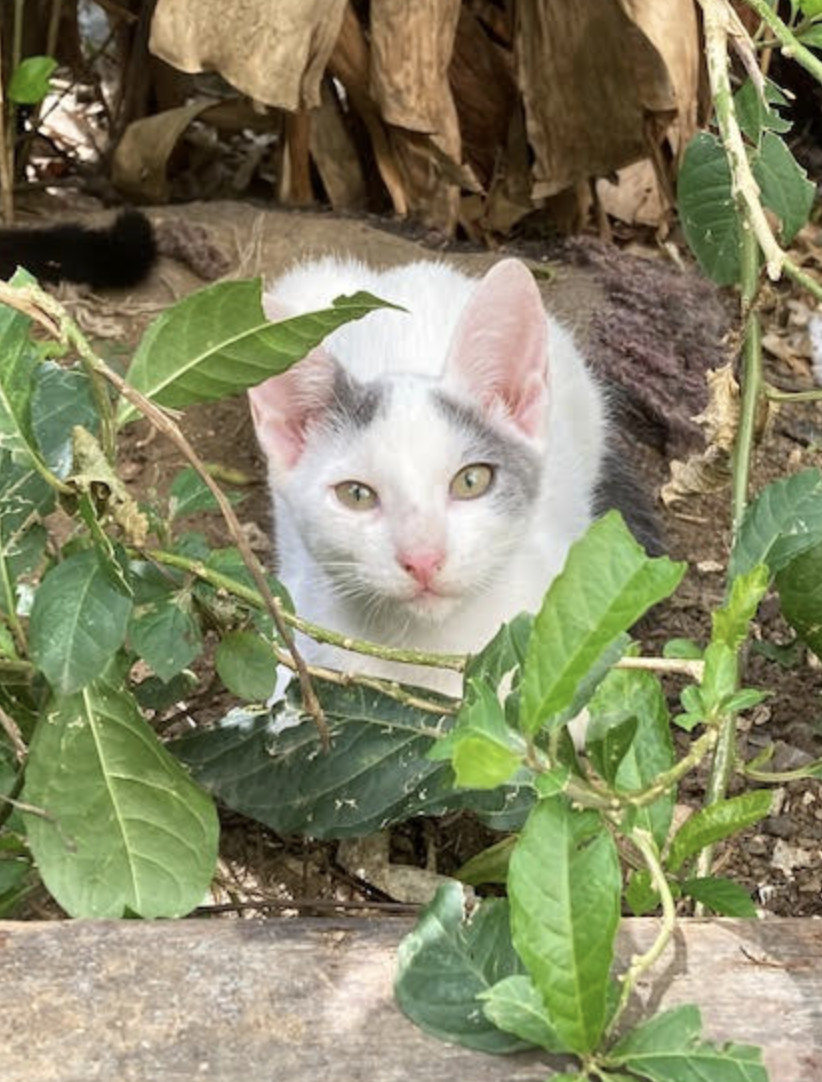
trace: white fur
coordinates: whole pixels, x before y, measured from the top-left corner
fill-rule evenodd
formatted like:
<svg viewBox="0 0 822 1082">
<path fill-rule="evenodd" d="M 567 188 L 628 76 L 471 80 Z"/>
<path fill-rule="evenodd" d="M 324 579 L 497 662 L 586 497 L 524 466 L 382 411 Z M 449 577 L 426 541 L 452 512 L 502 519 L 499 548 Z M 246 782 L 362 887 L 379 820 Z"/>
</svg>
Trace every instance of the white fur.
<svg viewBox="0 0 822 1082">
<path fill-rule="evenodd" d="M 329 335 L 323 347 L 360 382 L 391 376 L 394 386 L 391 410 L 353 438 L 324 433 L 309 434 L 299 459 L 287 467 L 268 457 L 281 576 L 301 616 L 350 636 L 439 652 L 474 652 L 484 645 L 503 622 L 523 610 L 537 611 L 549 583 L 561 568 L 570 545 L 590 522 L 592 499 L 605 449 L 607 422 L 604 399 L 567 330 L 547 314 L 549 401 L 540 434 L 529 445 L 539 448 L 544 465 L 541 491 L 526 520 L 514 522 L 494 511 L 486 498 L 458 502 L 448 499 L 447 482 L 465 463 L 465 436 L 430 406 L 430 381 L 440 381 L 459 318 L 479 282 L 443 264 L 424 262 L 380 272 L 356 262 L 328 258 L 296 267 L 267 289 L 263 306 L 274 319 L 328 307 L 336 297 L 363 289 L 408 311 L 380 310 Z M 458 677 L 381 661 L 301 639 L 299 645 L 310 662 L 359 671 L 460 693 Z M 398 545 L 443 545 L 448 555 L 436 584 L 441 597 L 413 599 L 414 583 L 396 560 Z M 334 496 L 334 485 L 355 478 L 380 492 L 379 512 L 350 512 Z M 465 394 L 448 376 L 445 385 L 459 394 Z M 529 440 L 508 426 L 508 436 Z M 355 584 L 368 582 L 364 595 Z"/>
</svg>

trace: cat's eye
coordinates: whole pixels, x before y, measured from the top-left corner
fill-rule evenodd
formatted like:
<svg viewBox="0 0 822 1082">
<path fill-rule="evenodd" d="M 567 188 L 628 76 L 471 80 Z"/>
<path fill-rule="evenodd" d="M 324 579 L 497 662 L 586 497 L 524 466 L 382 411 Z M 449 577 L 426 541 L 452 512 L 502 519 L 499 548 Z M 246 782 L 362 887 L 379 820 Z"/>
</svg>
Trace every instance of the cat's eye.
<svg viewBox="0 0 822 1082">
<path fill-rule="evenodd" d="M 468 500 L 476 498 L 487 492 L 493 481 L 495 472 L 492 466 L 481 463 L 474 463 L 463 467 L 453 478 L 450 484 L 450 494 L 454 499 L 463 500 Z"/>
<path fill-rule="evenodd" d="M 333 487 L 339 501 L 347 508 L 356 511 L 365 511 L 374 509 L 379 503 L 376 491 L 369 486 L 359 481 L 351 480 L 339 483 Z"/>
</svg>

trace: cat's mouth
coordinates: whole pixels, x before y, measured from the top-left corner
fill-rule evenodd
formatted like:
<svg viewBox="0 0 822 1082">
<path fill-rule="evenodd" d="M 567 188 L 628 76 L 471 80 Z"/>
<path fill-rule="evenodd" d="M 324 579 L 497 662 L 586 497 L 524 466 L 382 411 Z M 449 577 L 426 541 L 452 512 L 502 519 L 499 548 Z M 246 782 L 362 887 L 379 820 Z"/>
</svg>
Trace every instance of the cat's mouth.
<svg viewBox="0 0 822 1082">
<path fill-rule="evenodd" d="M 405 608 L 415 616 L 433 620 L 440 619 L 454 608 L 458 599 L 454 595 L 432 586 L 420 586 L 415 592 L 404 600 Z"/>
</svg>

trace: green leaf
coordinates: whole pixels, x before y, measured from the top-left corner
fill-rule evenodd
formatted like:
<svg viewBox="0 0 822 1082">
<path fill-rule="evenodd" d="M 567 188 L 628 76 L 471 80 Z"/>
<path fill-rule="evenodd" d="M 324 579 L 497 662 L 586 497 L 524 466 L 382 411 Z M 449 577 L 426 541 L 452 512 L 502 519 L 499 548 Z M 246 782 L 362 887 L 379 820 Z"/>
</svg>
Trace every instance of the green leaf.
<svg viewBox="0 0 822 1082">
<path fill-rule="evenodd" d="M 273 693 L 276 681 L 276 665 L 271 645 L 253 631 L 237 631 L 224 636 L 216 650 L 215 665 L 220 678 L 228 689 L 243 700 L 251 702 L 265 702 Z"/>
<path fill-rule="evenodd" d="M 522 736 L 508 726 L 494 686 L 474 679 L 469 680 L 465 701 L 460 711 L 453 735 L 452 758 L 457 787 L 489 789 L 505 784 L 522 765 L 526 750 Z"/>
<path fill-rule="evenodd" d="M 57 61 L 49 56 L 38 55 L 24 58 L 12 72 L 7 91 L 9 99 L 18 104 L 36 105 L 44 99 L 49 91 L 51 77 L 57 66 Z"/>
<path fill-rule="evenodd" d="M 190 664 L 201 652 L 203 643 L 199 624 L 192 611 L 191 596 L 189 589 L 166 593 L 161 596 L 135 605 L 128 623 L 127 636 L 132 649 L 144 659 L 161 680 L 166 682 Z"/>
<path fill-rule="evenodd" d="M 772 574 L 778 573 L 799 555 L 822 541 L 822 473 L 815 467 L 773 482 L 763 489 L 745 512 L 730 557 L 728 572 L 729 582 L 763 562 L 767 564 Z"/>
<path fill-rule="evenodd" d="M 806 171 L 799 165 L 782 139 L 772 132 L 766 131 L 762 139 L 761 149 L 754 159 L 752 165 L 753 174 L 760 187 L 762 202 L 780 218 L 782 244 L 787 246 L 809 218 L 816 190 L 815 185 L 808 179 Z"/>
<path fill-rule="evenodd" d="M 613 785 L 618 769 L 635 739 L 638 724 L 635 716 L 629 716 L 609 725 L 592 735 L 590 727 L 586 739 L 586 749 L 596 770 L 604 780 Z"/>
<path fill-rule="evenodd" d="M 777 86 L 770 80 L 765 80 L 764 101 L 752 81 L 748 78 L 734 97 L 734 104 L 738 122 L 742 131 L 755 146 L 759 146 L 763 131 L 768 130 L 785 133 L 791 129 L 792 124 L 781 116 L 772 106 L 788 104 L 785 97 Z"/>
<path fill-rule="evenodd" d="M 738 884 L 725 878 L 711 876 L 684 880 L 681 884 L 682 893 L 691 897 L 719 915 L 737 918 L 752 918 L 756 916 L 756 908 L 748 892 Z"/>
<path fill-rule="evenodd" d="M 727 700 L 736 693 L 738 674 L 738 662 L 736 652 L 723 642 L 719 641 L 710 643 L 705 652 L 705 666 L 699 691 L 704 720 L 715 720 L 723 713 L 727 712 Z"/>
<path fill-rule="evenodd" d="M 639 1025 L 623 1037 L 607 1055 L 607 1063 L 625 1067 L 651 1082 L 768 1082 L 768 1075 L 762 1063 L 762 1050 L 751 1046 L 734 1044 L 718 1045 L 700 1040 L 701 1021 L 698 1008 L 688 1005 L 669 1010 Z"/>
<path fill-rule="evenodd" d="M 698 132 L 686 147 L 678 177 L 677 200 L 681 225 L 690 246 L 704 272 L 718 285 L 731 285 L 738 282 L 740 274 L 740 233 L 737 211 L 732 192 L 730 168 L 720 140 L 708 132 Z"/>
<path fill-rule="evenodd" d="M 650 873 L 647 869 L 639 869 L 631 872 L 625 892 L 625 900 L 635 916 L 643 916 L 655 910 L 660 904 L 659 894 L 654 887 Z"/>
<path fill-rule="evenodd" d="M 636 721 L 636 735 L 621 755 L 613 781 L 618 790 L 635 791 L 648 787 L 674 765 L 674 752 L 665 697 L 660 684 L 653 674 L 634 670 L 612 670 L 600 687 L 589 705 L 588 743 L 598 740 L 601 732 L 608 732 L 610 726 L 619 726 L 628 718 Z M 664 845 L 670 827 L 676 795 L 671 788 L 649 805 L 635 809 L 634 824 L 650 831 L 659 847 Z"/>
<path fill-rule="evenodd" d="M 315 723 L 303 715 L 296 691 L 290 691 L 285 702 L 275 705 L 270 715 L 234 709 L 215 730 L 199 731 L 168 746 L 189 766 L 195 778 L 229 807 L 264 823 L 280 834 L 306 834 L 321 839 L 365 834 L 418 815 L 470 807 L 496 819 L 497 829 L 510 829 L 511 818 L 521 821 L 522 809 L 533 801 L 533 789 L 506 787 L 490 792 L 456 791 L 450 764 L 427 759 L 428 748 L 438 735 L 448 731 L 446 720 L 405 705 L 369 689 L 358 687 L 343 688 L 314 680 L 330 730 L 330 749 L 322 752 Z"/>
<path fill-rule="evenodd" d="M 454 882 L 441 885 L 432 901 L 423 911 L 414 930 L 401 941 L 398 950 L 398 968 L 394 995 L 401 1010 L 428 1034 L 481 1051 L 500 1053 L 512 1052 L 528 1047 L 526 1042 L 497 1028 L 479 1008 L 477 997 L 507 976 L 521 972 L 522 967 L 511 945 L 506 901 L 497 899 L 484 902 L 465 920 L 462 887 Z"/>
<path fill-rule="evenodd" d="M 552 1027 L 540 995 L 528 975 L 514 975 L 503 979 L 488 990 L 479 994 L 485 1016 L 499 1029 L 513 1034 L 528 1044 L 538 1046 L 555 1053 L 565 1051 Z"/>
<path fill-rule="evenodd" d="M 804 17 L 810 19 L 822 14 L 822 0 L 798 0 L 798 5 Z"/>
<path fill-rule="evenodd" d="M 455 878 L 468 885 L 476 886 L 492 883 L 505 883 L 507 878 L 510 856 L 517 841 L 517 835 L 509 835 L 471 858 L 459 868 L 455 874 Z"/>
<path fill-rule="evenodd" d="M 76 692 L 95 678 L 124 642 L 132 601 L 115 587 L 94 551 L 88 550 L 71 555 L 44 577 L 36 593 L 30 619 L 29 638 L 32 658 L 57 692 L 68 695 Z"/>
<path fill-rule="evenodd" d="M 712 613 L 712 640 L 723 642 L 733 651 L 737 651 L 748 636 L 749 624 L 754 617 L 761 601 L 767 591 L 770 579 L 770 574 L 765 564 L 759 564 L 746 573 L 738 575 L 732 582 L 730 598 L 725 606 Z"/>
<path fill-rule="evenodd" d="M 200 903 L 213 875 L 217 856 L 218 822 L 213 804 L 159 743 L 128 694 L 97 681 L 75 695 L 54 699 L 38 725 L 27 765 L 24 801 L 44 810 L 47 816 L 25 815 L 29 841 L 41 875 L 51 894 L 70 915 L 96 918 L 121 917 L 131 911 L 143 917 L 182 916 Z"/>
<path fill-rule="evenodd" d="M 668 641 L 663 648 L 663 656 L 668 658 L 694 660 L 698 660 L 702 658 L 703 654 L 703 648 L 698 644 L 692 640 L 684 638 L 675 638 Z"/>
<path fill-rule="evenodd" d="M 807 47 L 810 48 L 822 49 L 822 26 L 817 25 L 810 28 L 802 34 L 797 36 L 797 40 Z"/>
<path fill-rule="evenodd" d="M 590 668 L 617 637 L 631 627 L 650 606 L 673 592 L 684 574 L 686 565 L 664 558 L 650 559 L 638 544 L 617 512 L 610 512 L 591 526 L 585 535 L 571 547 L 563 570 L 552 583 L 534 623 L 522 680 L 521 727 L 534 734 L 549 716 L 563 711 L 574 699 L 577 687 Z"/>
<path fill-rule="evenodd" d="M 38 520 L 54 508 L 54 494 L 47 482 L 27 463 L 14 462 L 12 453 L 0 451 L 0 614 L 17 611 L 20 592 L 20 580 L 38 567 L 45 545 L 45 533 Z"/>
<path fill-rule="evenodd" d="M 169 489 L 169 520 L 198 512 L 217 510 L 219 506 L 216 499 L 200 475 L 191 467 L 186 467 L 176 475 Z M 226 494 L 229 502 L 235 505 L 244 500 L 244 494 L 235 491 Z"/>
<path fill-rule="evenodd" d="M 699 853 L 702 849 L 754 824 L 768 815 L 771 809 L 773 796 L 772 791 L 763 789 L 751 791 L 707 806 L 697 811 L 684 822 L 672 839 L 666 863 L 667 870 L 676 873 L 687 859 Z"/>
<path fill-rule="evenodd" d="M 31 397 L 33 376 L 39 362 L 37 351 L 29 336 L 31 320 L 16 310 L 0 304 L 0 356 L 3 362 L 0 366 L 0 451 L 10 451 L 17 466 L 30 465 L 32 459 L 37 460 L 38 456 L 31 427 Z M 18 285 L 33 281 L 29 275 L 17 271 L 11 283 Z"/>
<path fill-rule="evenodd" d="M 776 579 L 783 615 L 801 637 L 817 655 L 822 655 L 822 543 L 819 543 L 794 559 L 778 573 Z"/>
<path fill-rule="evenodd" d="M 391 306 L 363 292 L 335 300 L 333 308 L 271 324 L 262 311 L 260 279 L 220 282 L 191 295 L 159 316 L 144 333 L 127 374 L 128 383 L 158 404 L 179 408 L 197 402 L 212 401 L 238 393 L 288 369 L 338 327 L 378 309 Z M 138 412 L 123 399 L 117 416 L 120 423 L 133 419 Z"/>
<path fill-rule="evenodd" d="M 596 811 L 574 811 L 563 797 L 541 801 L 531 813 L 510 862 L 509 884 L 513 942 L 543 999 L 550 1020 L 561 1042 L 570 1050 L 583 1055 L 597 1046 L 606 1025 L 610 970 L 620 909 L 621 875 L 615 844 Z"/>
<path fill-rule="evenodd" d="M 165 682 L 156 676 L 147 677 L 131 689 L 139 705 L 145 710 L 162 711 L 189 697 L 198 682 L 196 677 L 192 672 L 185 670 Z"/>
<path fill-rule="evenodd" d="M 65 369 L 49 360 L 39 365 L 35 371 L 31 401 L 31 425 L 38 448 L 48 466 L 59 478 L 64 479 L 71 474 L 73 463 L 72 432 L 74 425 L 80 425 L 95 434 L 99 428 L 99 419 L 88 377 L 80 368 Z"/>
</svg>

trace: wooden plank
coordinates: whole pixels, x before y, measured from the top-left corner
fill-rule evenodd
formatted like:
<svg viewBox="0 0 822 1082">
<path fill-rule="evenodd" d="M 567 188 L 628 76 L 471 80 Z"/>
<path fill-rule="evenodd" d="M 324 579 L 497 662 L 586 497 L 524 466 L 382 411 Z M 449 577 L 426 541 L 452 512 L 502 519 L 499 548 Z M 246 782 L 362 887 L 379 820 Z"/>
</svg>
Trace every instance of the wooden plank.
<svg viewBox="0 0 822 1082">
<path fill-rule="evenodd" d="M 444 1044 L 421 1033 L 394 1007 L 391 991 L 397 941 L 412 927 L 408 920 L 339 920 L 0 923 L 0 1078 L 5 1082 L 266 1082 L 276 1079 L 334 1082 L 452 1082 L 456 1078 L 501 1082 L 544 1082 L 547 1062 L 536 1054 L 494 1058 Z M 822 1075 L 822 923 L 808 920 L 683 922 L 653 981 L 642 982 L 639 999 L 658 1008 L 696 1001 L 702 1009 L 706 1034 L 714 1039 L 762 1044 L 772 1082 L 818 1082 Z M 658 927 L 654 920 L 627 920 L 619 937 L 620 958 L 648 948 Z"/>
</svg>

